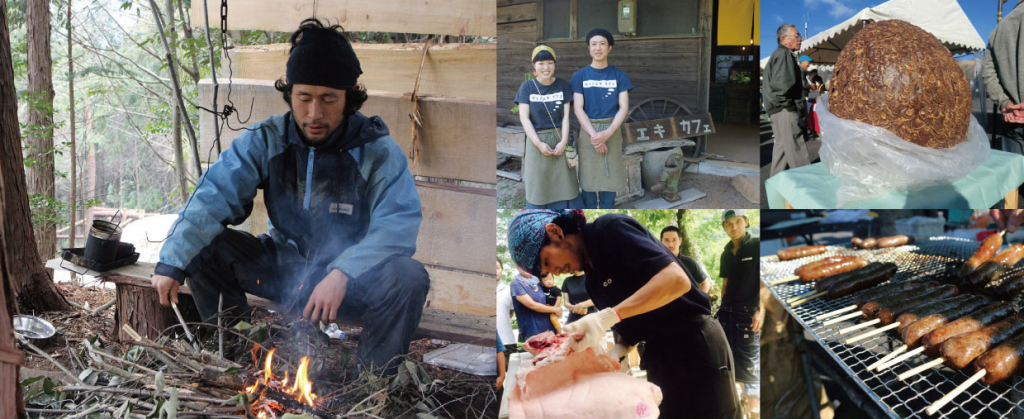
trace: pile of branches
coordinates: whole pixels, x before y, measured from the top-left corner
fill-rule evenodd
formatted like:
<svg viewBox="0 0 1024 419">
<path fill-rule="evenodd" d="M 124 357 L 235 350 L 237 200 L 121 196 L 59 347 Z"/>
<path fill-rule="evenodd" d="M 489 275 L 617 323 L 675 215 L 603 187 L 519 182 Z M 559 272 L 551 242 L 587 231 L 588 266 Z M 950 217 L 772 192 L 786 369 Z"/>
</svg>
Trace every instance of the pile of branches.
<svg viewBox="0 0 1024 419">
<path fill-rule="evenodd" d="M 22 384 L 30 417 L 73 419 L 103 417 L 143 419 L 238 418 L 256 418 L 258 404 L 274 404 L 279 411 L 265 410 L 266 417 L 280 417 L 285 419 L 414 417 L 420 419 L 497 417 L 495 394 L 488 379 L 467 374 L 457 374 L 444 380 L 431 378 L 423 364 L 412 358 L 401 361 L 396 375 L 378 376 L 368 371 L 346 374 L 346 365 L 354 361 L 355 342 L 347 340 L 338 345 L 306 322 L 283 325 L 269 321 L 258 326 L 242 322 L 230 329 L 204 323 L 189 323 L 190 327 L 201 325 L 218 332 L 210 334 L 205 342 L 190 342 L 172 337 L 169 330 L 156 339 L 142 337 L 125 324 L 122 329 L 131 339 L 122 341 L 121 351 L 113 342 L 105 348 L 99 336 L 82 340 L 76 348 L 70 342 L 64 349 L 67 366 L 26 340 L 21 340 L 22 346 L 46 359 L 63 371 L 65 380 L 56 380 L 43 376 L 26 379 Z M 285 369 L 295 371 L 297 356 L 289 357 L 288 353 L 312 354 L 315 362 L 310 378 L 319 397 L 314 408 L 272 391 L 259 401 L 260 391 L 249 395 L 244 390 L 262 376 L 263 357 L 275 345 L 278 349 L 274 358 L 275 374 Z"/>
</svg>

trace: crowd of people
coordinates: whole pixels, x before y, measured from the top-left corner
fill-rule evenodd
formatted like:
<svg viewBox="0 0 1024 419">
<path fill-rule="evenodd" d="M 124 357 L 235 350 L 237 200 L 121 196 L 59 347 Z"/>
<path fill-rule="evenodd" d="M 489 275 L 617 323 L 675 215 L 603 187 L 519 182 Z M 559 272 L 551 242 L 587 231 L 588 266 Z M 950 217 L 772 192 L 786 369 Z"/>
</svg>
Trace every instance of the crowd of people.
<svg viewBox="0 0 1024 419">
<path fill-rule="evenodd" d="M 730 239 L 721 253 L 722 306 L 713 316 L 709 294 L 714 282 L 701 262 L 680 252 L 682 237 L 679 227 L 669 226 L 660 231 L 660 240 L 635 220 L 623 214 L 606 214 L 588 223 L 582 211 L 523 210 L 511 222 L 508 229 L 508 247 L 517 270 L 511 285 L 501 282 L 502 262 L 497 260 L 497 331 L 499 342 L 499 391 L 505 378 L 506 359 L 518 351 L 518 344 L 543 332 L 565 332 L 579 340 L 580 347 L 600 346 L 619 361 L 632 353 L 639 358 L 639 369 L 645 371 L 648 381 L 659 386 L 664 396 L 660 409 L 662 417 L 740 417 L 743 399 L 748 411 L 759 407 L 759 334 L 764 311 L 759 302 L 759 239 L 748 231 L 749 221 L 744 210 L 727 210 L 722 217 L 722 228 Z M 567 275 L 559 289 L 553 277 Z M 519 334 L 512 329 L 511 316 L 515 316 Z M 560 323 L 564 313 L 568 313 L 565 323 Z"/>
</svg>

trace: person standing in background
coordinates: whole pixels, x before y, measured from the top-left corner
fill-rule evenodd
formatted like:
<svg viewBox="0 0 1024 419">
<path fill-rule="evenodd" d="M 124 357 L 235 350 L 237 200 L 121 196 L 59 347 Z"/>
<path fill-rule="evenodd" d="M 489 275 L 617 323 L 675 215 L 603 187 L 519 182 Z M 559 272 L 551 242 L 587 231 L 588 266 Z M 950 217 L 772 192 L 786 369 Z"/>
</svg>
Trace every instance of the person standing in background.
<svg viewBox="0 0 1024 419">
<path fill-rule="evenodd" d="M 744 388 L 744 400 L 748 411 L 758 407 L 760 403 L 760 331 L 765 309 L 760 304 L 759 238 L 752 236 L 747 230 L 750 224 L 743 209 L 724 211 L 722 225 L 730 239 L 723 250 L 720 263 L 720 276 L 723 282 L 722 303 L 717 315 L 726 335 L 736 366 L 736 381 L 742 383 Z"/>
<path fill-rule="evenodd" d="M 799 49 L 802 37 L 793 25 L 787 23 L 778 28 L 777 35 L 779 46 L 771 55 L 765 67 L 762 88 L 765 109 L 770 118 L 774 141 L 770 172 L 772 176 L 785 170 L 811 164 L 799 122 L 805 112 L 805 96 L 803 92 L 802 71 L 792 52 Z"/>
</svg>

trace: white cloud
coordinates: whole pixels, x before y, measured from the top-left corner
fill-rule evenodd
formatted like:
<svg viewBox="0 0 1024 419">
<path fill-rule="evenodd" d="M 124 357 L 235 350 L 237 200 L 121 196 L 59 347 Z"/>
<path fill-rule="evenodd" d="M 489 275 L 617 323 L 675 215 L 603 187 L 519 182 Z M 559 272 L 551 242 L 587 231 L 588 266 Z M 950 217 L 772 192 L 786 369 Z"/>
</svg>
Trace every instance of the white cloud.
<svg viewBox="0 0 1024 419">
<path fill-rule="evenodd" d="M 855 11 L 838 0 L 804 0 L 804 5 L 812 10 L 817 8 L 820 4 L 830 9 L 827 11 L 833 18 L 845 18 L 851 16 Z"/>
<path fill-rule="evenodd" d="M 779 15 L 775 15 L 775 19 L 777 23 L 781 24 L 785 22 L 783 18 Z"/>
</svg>

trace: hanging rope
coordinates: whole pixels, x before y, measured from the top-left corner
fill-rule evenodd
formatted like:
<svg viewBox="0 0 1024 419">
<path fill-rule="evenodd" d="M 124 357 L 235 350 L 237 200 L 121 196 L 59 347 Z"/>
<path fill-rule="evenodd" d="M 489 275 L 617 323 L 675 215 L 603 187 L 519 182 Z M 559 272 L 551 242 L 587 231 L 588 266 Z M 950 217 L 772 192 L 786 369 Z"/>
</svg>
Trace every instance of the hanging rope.
<svg viewBox="0 0 1024 419">
<path fill-rule="evenodd" d="M 413 113 L 409 114 L 411 125 L 411 134 L 412 142 L 409 157 L 413 162 L 414 167 L 418 163 L 419 157 L 418 143 L 419 141 L 419 132 L 418 127 L 422 127 L 422 118 L 418 109 L 419 102 L 418 97 L 418 89 L 420 78 L 430 44 L 435 35 L 429 35 L 423 46 L 421 60 L 415 81 L 414 88 L 412 92 L 411 99 L 413 103 Z"/>
</svg>

